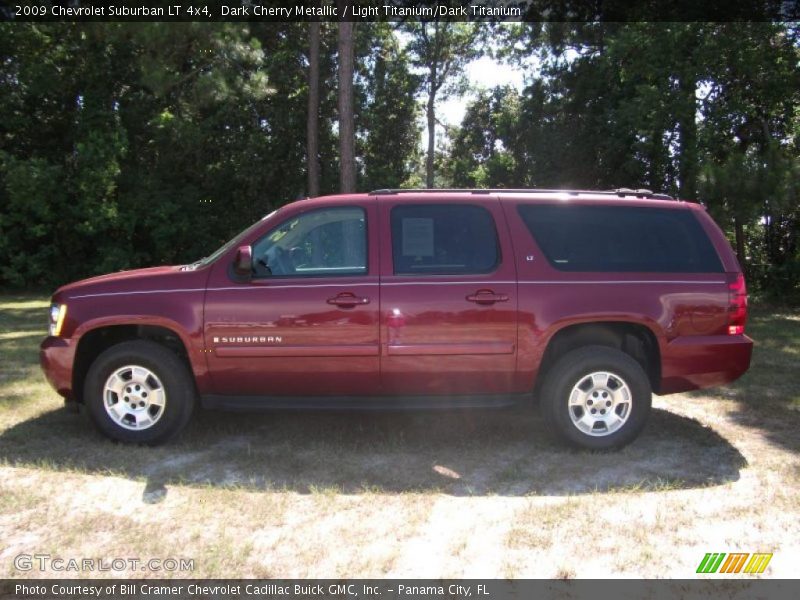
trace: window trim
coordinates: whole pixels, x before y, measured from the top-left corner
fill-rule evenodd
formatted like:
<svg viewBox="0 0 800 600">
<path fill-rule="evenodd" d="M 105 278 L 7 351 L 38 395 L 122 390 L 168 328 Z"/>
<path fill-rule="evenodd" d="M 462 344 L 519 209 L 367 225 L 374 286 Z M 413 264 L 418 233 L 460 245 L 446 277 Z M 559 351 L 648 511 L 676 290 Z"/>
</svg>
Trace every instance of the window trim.
<svg viewBox="0 0 800 600">
<path fill-rule="evenodd" d="M 311 214 L 316 212 L 349 209 L 358 209 L 363 213 L 364 221 L 365 257 L 366 261 L 365 270 L 359 273 L 354 272 L 342 273 L 308 274 L 285 274 L 258 276 L 254 274 L 250 281 L 265 281 L 281 279 L 311 279 L 357 277 L 365 277 L 370 275 L 370 257 L 369 212 L 365 206 L 358 204 L 347 205 L 323 206 L 298 212 L 289 216 L 260 236 L 250 244 L 252 248 L 279 228 L 293 219 Z"/>
<path fill-rule="evenodd" d="M 400 277 L 444 277 L 482 275 L 491 275 L 497 273 L 503 262 L 501 243 L 494 214 L 484 204 L 465 202 L 442 203 L 430 202 L 415 202 L 407 203 L 395 203 L 389 210 L 389 223 L 392 275 Z M 395 260 L 395 244 L 393 222 L 394 211 L 399 208 L 421 207 L 419 206 L 447 209 L 462 207 L 475 207 L 485 212 L 490 219 L 494 236 L 496 252 L 495 261 L 489 269 L 478 271 L 464 271 L 454 272 L 450 271 L 442 272 L 398 272 Z"/>
</svg>

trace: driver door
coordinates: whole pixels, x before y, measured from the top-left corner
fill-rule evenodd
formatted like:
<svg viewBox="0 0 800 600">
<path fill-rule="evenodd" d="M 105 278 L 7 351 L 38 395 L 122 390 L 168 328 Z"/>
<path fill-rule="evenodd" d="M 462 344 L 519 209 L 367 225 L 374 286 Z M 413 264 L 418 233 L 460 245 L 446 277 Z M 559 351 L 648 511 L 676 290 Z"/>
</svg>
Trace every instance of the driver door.
<svg viewBox="0 0 800 600">
<path fill-rule="evenodd" d="M 378 253 L 375 207 L 370 204 L 329 203 L 310 208 L 301 207 L 281 214 L 282 221 L 252 241 L 254 272 L 251 281 L 239 282 L 230 274 L 229 261 L 221 260 L 213 267 L 206 300 L 204 334 L 210 372 L 216 394 L 246 396 L 310 396 L 365 395 L 376 393 L 380 382 L 378 312 L 379 308 Z"/>
</svg>

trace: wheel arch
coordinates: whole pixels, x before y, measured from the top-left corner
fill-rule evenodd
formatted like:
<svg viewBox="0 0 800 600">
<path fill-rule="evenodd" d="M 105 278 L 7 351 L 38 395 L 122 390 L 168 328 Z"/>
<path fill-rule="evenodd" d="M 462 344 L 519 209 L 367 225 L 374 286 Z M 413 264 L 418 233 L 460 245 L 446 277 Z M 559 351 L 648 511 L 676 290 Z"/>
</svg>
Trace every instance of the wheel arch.
<svg viewBox="0 0 800 600">
<path fill-rule="evenodd" d="M 647 375 L 653 390 L 657 391 L 660 387 L 661 375 L 661 352 L 657 332 L 650 326 L 640 321 L 617 319 L 602 319 L 563 323 L 554 327 L 546 339 L 537 375 L 535 388 L 537 392 L 547 372 L 560 357 L 571 351 L 584 346 L 595 345 L 611 347 L 626 353 L 639 363 Z"/>
<path fill-rule="evenodd" d="M 150 340 L 162 345 L 176 354 L 195 377 L 196 375 L 189 352 L 190 344 L 176 325 L 160 322 L 156 323 L 139 320 L 128 321 L 102 322 L 82 328 L 76 347 L 72 378 L 73 395 L 76 401 L 82 403 L 85 378 L 92 364 L 100 354 L 109 348 L 123 342 L 137 340 Z"/>
</svg>

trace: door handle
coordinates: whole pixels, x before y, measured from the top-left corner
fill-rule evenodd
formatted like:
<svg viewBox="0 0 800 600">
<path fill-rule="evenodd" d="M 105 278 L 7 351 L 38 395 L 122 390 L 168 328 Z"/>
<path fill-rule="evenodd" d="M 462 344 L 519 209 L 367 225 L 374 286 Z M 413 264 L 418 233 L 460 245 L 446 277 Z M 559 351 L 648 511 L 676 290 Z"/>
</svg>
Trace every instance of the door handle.
<svg viewBox="0 0 800 600">
<path fill-rule="evenodd" d="M 475 303 L 485 305 L 490 305 L 499 302 L 505 302 L 509 300 L 509 296 L 506 294 L 496 294 L 491 290 L 486 289 L 477 291 L 473 294 L 466 296 L 466 300 Z"/>
<path fill-rule="evenodd" d="M 349 293 L 343 293 L 327 299 L 327 303 L 333 305 L 345 308 L 351 308 L 360 305 L 364 305 L 370 302 L 369 298 L 363 297 L 358 297 Z"/>
</svg>

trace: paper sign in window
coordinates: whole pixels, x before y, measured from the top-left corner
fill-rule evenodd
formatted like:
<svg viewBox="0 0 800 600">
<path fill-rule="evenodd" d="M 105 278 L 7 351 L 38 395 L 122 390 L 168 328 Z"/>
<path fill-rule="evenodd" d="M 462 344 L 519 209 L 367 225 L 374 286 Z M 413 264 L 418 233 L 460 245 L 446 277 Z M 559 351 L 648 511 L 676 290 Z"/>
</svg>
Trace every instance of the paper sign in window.
<svg viewBox="0 0 800 600">
<path fill-rule="evenodd" d="M 429 257 L 434 255 L 434 226 L 433 219 L 425 218 L 402 218 L 402 255 L 409 256 Z"/>
</svg>

